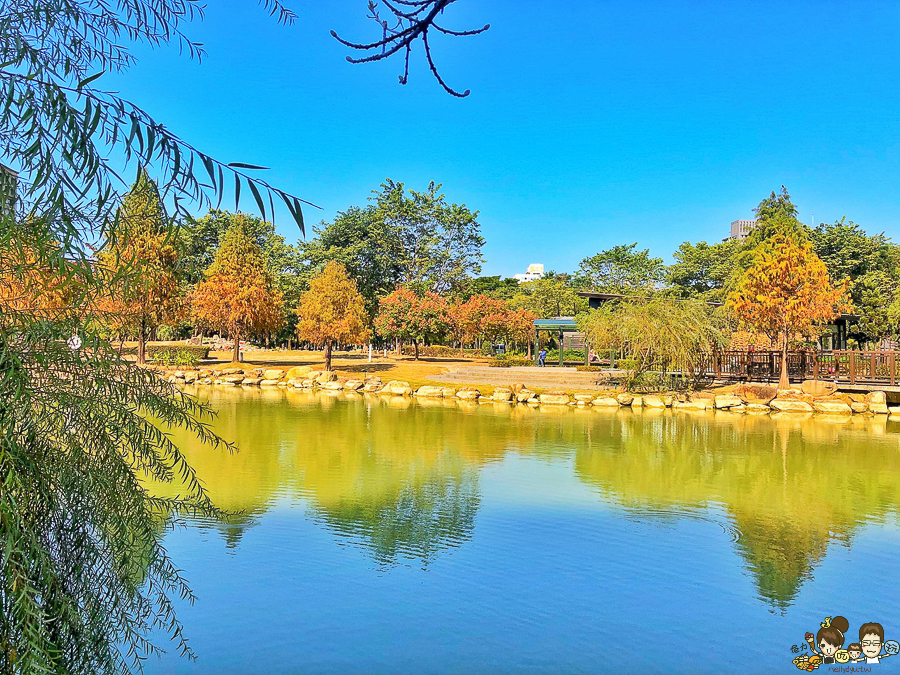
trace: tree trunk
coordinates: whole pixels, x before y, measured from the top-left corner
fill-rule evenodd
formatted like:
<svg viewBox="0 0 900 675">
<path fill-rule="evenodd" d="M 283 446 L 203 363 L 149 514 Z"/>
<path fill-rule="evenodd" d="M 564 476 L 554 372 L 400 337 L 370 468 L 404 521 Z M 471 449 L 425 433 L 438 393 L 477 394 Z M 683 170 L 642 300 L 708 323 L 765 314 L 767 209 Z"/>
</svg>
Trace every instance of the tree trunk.
<svg viewBox="0 0 900 675">
<path fill-rule="evenodd" d="M 418 340 L 414 338 L 413 342 L 414 346 L 414 361 L 418 361 L 419 357 L 419 347 Z"/>
<path fill-rule="evenodd" d="M 324 367 L 325 371 L 332 371 L 332 345 L 330 341 L 325 343 L 324 352 L 325 363 Z"/>
<path fill-rule="evenodd" d="M 146 360 L 145 338 L 146 336 L 146 320 L 144 316 L 142 316 L 138 336 L 137 363 L 140 365 L 146 365 Z"/>
<path fill-rule="evenodd" d="M 778 387 L 780 389 L 786 389 L 790 388 L 790 382 L 788 372 L 788 335 L 786 330 L 785 332 L 782 341 L 781 370 Z"/>
<path fill-rule="evenodd" d="M 527 346 L 527 359 L 530 360 L 532 359 L 532 342 L 528 339 Z"/>
<path fill-rule="evenodd" d="M 397 355 L 400 356 L 402 355 L 402 343 L 400 339 L 399 338 L 395 338 L 395 342 L 396 350 Z"/>
<path fill-rule="evenodd" d="M 236 334 L 233 339 L 233 355 L 232 362 L 236 363 L 240 362 L 240 337 Z"/>
</svg>

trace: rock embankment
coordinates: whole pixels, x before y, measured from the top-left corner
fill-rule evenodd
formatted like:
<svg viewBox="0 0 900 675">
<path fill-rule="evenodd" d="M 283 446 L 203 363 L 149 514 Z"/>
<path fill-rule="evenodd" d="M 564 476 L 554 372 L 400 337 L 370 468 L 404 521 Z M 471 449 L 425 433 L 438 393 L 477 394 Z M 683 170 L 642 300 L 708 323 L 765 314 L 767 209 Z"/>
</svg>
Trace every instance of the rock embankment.
<svg viewBox="0 0 900 675">
<path fill-rule="evenodd" d="M 900 406 L 888 407 L 885 392 L 877 391 L 866 394 L 839 393 L 833 383 L 822 381 L 807 381 L 797 388 L 783 389 L 762 385 L 742 385 L 727 393 L 703 391 L 690 394 L 668 393 L 637 395 L 620 391 L 581 393 L 571 394 L 565 391 L 545 391 L 538 394 L 521 384 L 497 387 L 487 394 L 472 386 L 455 387 L 427 385 L 414 389 L 409 382 L 392 380 L 385 383 L 375 375 L 364 379 L 339 377 L 336 373 L 300 366 L 287 370 L 275 368 L 247 368 L 229 366 L 212 369 L 162 371 L 161 375 L 173 384 L 232 387 L 285 387 L 331 391 L 343 391 L 429 399 L 452 399 L 469 401 L 550 406 L 669 409 L 688 411 L 716 411 L 748 414 L 791 413 L 845 416 L 863 414 L 888 414 L 900 416 Z"/>
</svg>

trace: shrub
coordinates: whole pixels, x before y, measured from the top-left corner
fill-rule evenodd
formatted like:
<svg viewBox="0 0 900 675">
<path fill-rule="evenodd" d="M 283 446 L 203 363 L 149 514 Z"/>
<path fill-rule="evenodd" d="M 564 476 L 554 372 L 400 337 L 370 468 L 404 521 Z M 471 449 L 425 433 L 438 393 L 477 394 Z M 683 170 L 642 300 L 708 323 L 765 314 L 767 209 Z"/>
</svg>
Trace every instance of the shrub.
<svg viewBox="0 0 900 675">
<path fill-rule="evenodd" d="M 488 365 L 491 367 L 511 367 L 530 366 L 535 365 L 533 361 L 526 358 L 516 357 L 510 357 L 500 356 L 498 357 L 494 357 Z"/>
<path fill-rule="evenodd" d="M 602 367 L 594 365 L 587 366 L 585 365 L 575 365 L 576 371 L 583 372 L 602 372 Z"/>
<path fill-rule="evenodd" d="M 210 350 L 210 347 L 205 347 L 189 345 L 177 346 L 147 346 L 146 351 L 147 357 L 158 364 L 179 366 L 196 365 L 203 359 L 207 358 Z"/>
<path fill-rule="evenodd" d="M 419 355 L 429 357 L 460 357 L 460 352 L 459 348 L 440 345 L 420 346 L 419 349 Z M 412 356 L 415 353 L 413 345 L 404 345 L 402 348 L 402 355 Z M 468 356 L 481 355 L 481 351 L 475 350 L 467 349 L 463 352 Z"/>
<path fill-rule="evenodd" d="M 638 359 L 616 359 L 615 364 L 616 368 L 623 370 L 630 371 L 635 371 L 638 367 Z"/>
</svg>

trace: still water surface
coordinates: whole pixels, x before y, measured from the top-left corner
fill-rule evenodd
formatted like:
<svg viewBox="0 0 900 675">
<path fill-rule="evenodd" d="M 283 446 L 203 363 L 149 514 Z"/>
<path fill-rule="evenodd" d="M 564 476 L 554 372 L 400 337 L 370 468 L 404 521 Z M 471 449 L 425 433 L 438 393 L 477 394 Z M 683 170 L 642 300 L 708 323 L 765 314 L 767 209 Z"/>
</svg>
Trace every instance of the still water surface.
<svg viewBox="0 0 900 675">
<path fill-rule="evenodd" d="M 203 392 L 220 414 L 214 428 L 242 448 L 234 456 L 182 440 L 218 506 L 242 514 L 225 522 L 193 521 L 166 534 L 165 544 L 200 599 L 179 611 L 199 661 L 189 662 L 172 655 L 148 661 L 147 673 L 650 673 L 795 672 L 792 649 L 827 616 L 841 614 L 850 620 L 849 644 L 863 621 L 882 622 L 888 640 L 900 638 L 900 422 L 858 417 L 848 422 L 717 414 L 511 406 L 264 390 Z M 900 672 L 900 655 L 873 667 L 884 672 Z M 173 495 L 177 488 L 155 486 L 155 491 Z"/>
</svg>

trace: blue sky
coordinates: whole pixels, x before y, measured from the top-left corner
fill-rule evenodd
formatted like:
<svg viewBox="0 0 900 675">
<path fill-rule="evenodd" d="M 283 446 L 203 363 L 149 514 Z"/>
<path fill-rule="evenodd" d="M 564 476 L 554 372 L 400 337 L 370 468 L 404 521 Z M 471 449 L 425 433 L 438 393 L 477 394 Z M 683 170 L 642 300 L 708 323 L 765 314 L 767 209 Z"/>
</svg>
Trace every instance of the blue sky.
<svg viewBox="0 0 900 675">
<path fill-rule="evenodd" d="M 141 63 L 125 75 L 100 80 L 143 106 L 168 127 L 219 159 L 264 164 L 270 181 L 324 208 L 305 211 L 308 225 L 364 200 L 387 177 L 421 189 L 432 179 L 443 184 L 448 199 L 478 210 L 486 243 L 484 273 L 510 276 L 535 261 L 559 271 L 574 269 L 582 258 L 614 245 L 636 241 L 667 260 L 681 241 L 716 241 L 727 235 L 731 219 L 752 217 L 751 209 L 772 190 L 786 184 L 806 223 L 846 217 L 900 239 L 900 4 L 884 2 L 643 2 L 460 0 L 448 9 L 444 25 L 467 29 L 491 22 L 492 28 L 481 37 L 434 39 L 434 52 L 443 76 L 456 88 L 473 90 L 466 100 L 451 98 L 431 79 L 420 48 L 414 56 L 409 85 L 399 86 L 400 60 L 354 66 L 343 60 L 349 51 L 328 35 L 331 29 L 360 42 L 375 37 L 377 27 L 365 18 L 365 0 L 299 0 L 288 5 L 301 17 L 293 27 L 279 26 L 252 2 L 210 2 L 203 22 L 185 26 L 190 37 L 205 44 L 208 54 L 199 64 L 179 55 L 176 48 L 137 49 Z M 278 230 L 294 241 L 297 228 L 283 215 Z"/>
</svg>

